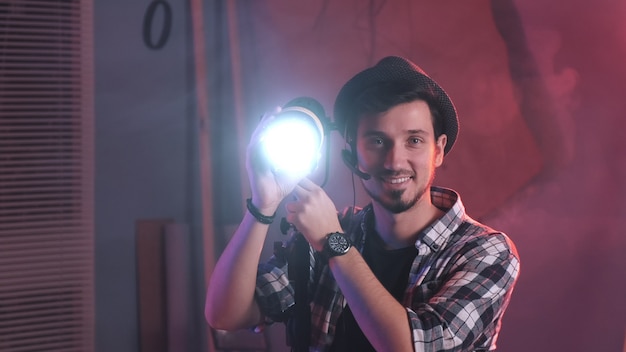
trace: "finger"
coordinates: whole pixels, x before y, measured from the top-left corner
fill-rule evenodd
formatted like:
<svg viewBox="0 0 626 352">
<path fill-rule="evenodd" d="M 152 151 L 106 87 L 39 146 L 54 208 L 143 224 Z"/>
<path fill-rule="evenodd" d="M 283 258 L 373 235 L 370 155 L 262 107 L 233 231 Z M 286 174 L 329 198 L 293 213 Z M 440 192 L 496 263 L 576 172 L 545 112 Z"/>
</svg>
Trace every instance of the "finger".
<svg viewBox="0 0 626 352">
<path fill-rule="evenodd" d="M 274 121 L 277 115 L 281 112 L 282 108 L 279 106 L 275 107 L 274 108 L 274 109 L 265 113 L 261 118 L 260 125 L 264 128 L 273 121 Z"/>
<path fill-rule="evenodd" d="M 293 213 L 297 212 L 298 208 L 298 203 L 296 202 L 289 202 L 285 203 L 285 208 L 288 214 L 289 213 Z"/>
<path fill-rule="evenodd" d="M 296 184 L 292 192 L 292 193 L 297 201 L 304 198 L 308 195 L 309 191 L 304 188 L 298 184 Z"/>
<path fill-rule="evenodd" d="M 313 191 L 319 188 L 319 186 L 309 179 L 305 177 L 299 181 L 298 186 L 307 191 Z"/>
<path fill-rule="evenodd" d="M 274 120 L 276 115 L 282 110 L 281 107 L 276 107 L 271 111 L 269 111 L 262 115 L 259 123 L 254 131 L 251 139 L 253 140 L 257 140 L 268 125 Z"/>
</svg>

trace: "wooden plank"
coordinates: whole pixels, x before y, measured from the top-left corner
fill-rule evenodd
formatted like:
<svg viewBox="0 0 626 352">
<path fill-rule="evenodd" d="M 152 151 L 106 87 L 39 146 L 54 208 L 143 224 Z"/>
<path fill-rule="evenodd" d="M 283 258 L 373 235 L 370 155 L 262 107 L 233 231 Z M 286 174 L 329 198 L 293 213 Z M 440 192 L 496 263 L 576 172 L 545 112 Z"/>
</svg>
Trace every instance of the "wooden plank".
<svg viewBox="0 0 626 352">
<path fill-rule="evenodd" d="M 136 221 L 136 245 L 138 310 L 139 344 L 139 352 L 167 352 L 167 314 L 164 250 L 164 241 L 163 230 L 165 226 L 174 221 L 167 219 L 141 219 Z"/>
</svg>

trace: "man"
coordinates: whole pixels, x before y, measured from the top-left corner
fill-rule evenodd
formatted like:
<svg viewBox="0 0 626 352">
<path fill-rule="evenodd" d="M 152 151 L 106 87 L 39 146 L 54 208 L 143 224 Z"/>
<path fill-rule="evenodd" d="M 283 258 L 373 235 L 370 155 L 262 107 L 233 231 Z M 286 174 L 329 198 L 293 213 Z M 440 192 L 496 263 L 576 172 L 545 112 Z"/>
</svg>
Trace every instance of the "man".
<svg viewBox="0 0 626 352">
<path fill-rule="evenodd" d="M 312 250 L 309 289 L 310 322 L 309 349 L 315 351 L 470 351 L 495 349 L 499 328 L 519 271 L 519 259 L 514 245 L 505 235 L 475 221 L 466 215 L 458 193 L 451 190 L 432 186 L 435 171 L 456 140 L 458 129 L 456 110 L 445 91 L 416 65 L 401 57 L 388 57 L 350 79 L 339 92 L 335 103 L 334 118 L 349 147 L 344 152 L 344 159 L 373 201 L 362 209 L 348 210 L 338 217 L 335 205 L 322 189 L 307 179 L 298 179 L 274 172 L 257 157 L 259 132 L 272 117 L 264 119 L 253 136 L 248 149 L 247 165 L 252 194 L 246 215 L 215 267 L 207 293 L 206 318 L 214 328 L 237 329 L 293 319 L 294 291 L 288 279 L 284 261 L 276 257 L 256 268 L 269 225 L 280 202 L 289 194 L 295 199 L 286 203 L 287 218 L 308 242 Z"/>
</svg>

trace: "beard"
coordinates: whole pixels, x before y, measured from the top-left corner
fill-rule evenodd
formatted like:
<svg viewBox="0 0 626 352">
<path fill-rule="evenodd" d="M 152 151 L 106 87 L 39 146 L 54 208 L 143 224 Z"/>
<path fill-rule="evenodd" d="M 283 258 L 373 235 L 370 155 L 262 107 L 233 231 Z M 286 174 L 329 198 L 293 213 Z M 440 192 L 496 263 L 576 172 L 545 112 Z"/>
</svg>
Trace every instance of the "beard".
<svg viewBox="0 0 626 352">
<path fill-rule="evenodd" d="M 407 211 L 417 204 L 427 192 L 429 192 L 435 176 L 434 169 L 425 185 L 417 190 L 413 196 L 407 199 L 403 199 L 406 190 L 394 190 L 388 193 L 388 196 L 386 200 L 381 194 L 375 194 L 363 183 L 363 187 L 366 192 L 371 198 L 385 209 L 394 214 L 398 214 Z"/>
</svg>

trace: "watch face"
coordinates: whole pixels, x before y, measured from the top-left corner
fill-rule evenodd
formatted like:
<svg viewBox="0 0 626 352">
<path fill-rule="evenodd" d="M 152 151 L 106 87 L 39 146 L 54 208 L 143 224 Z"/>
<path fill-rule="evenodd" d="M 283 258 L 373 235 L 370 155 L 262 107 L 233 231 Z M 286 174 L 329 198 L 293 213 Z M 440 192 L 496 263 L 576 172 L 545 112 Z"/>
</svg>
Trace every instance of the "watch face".
<svg viewBox="0 0 626 352">
<path fill-rule="evenodd" d="M 345 254 L 349 249 L 351 245 L 345 235 L 338 233 L 334 233 L 329 236 L 327 241 L 329 249 L 336 255 Z"/>
</svg>

